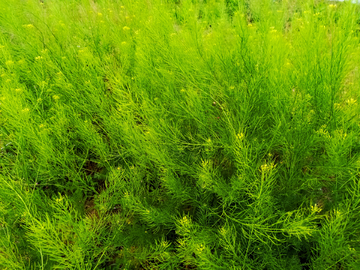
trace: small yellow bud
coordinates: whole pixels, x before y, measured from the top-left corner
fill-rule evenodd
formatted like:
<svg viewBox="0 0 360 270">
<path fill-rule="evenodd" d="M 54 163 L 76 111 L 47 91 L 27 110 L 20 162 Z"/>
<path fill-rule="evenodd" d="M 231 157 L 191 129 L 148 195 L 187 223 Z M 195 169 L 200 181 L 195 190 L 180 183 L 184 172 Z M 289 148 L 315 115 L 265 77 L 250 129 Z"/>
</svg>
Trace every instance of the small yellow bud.
<svg viewBox="0 0 360 270">
<path fill-rule="evenodd" d="M 238 134 L 237 134 L 236 138 L 239 140 L 243 139 L 244 138 L 244 134 L 242 133 Z"/>
<path fill-rule="evenodd" d="M 25 24 L 27 25 L 23 25 L 23 27 L 27 28 L 31 29 L 29 28 L 33 28 L 35 27 L 31 24 Z"/>
</svg>

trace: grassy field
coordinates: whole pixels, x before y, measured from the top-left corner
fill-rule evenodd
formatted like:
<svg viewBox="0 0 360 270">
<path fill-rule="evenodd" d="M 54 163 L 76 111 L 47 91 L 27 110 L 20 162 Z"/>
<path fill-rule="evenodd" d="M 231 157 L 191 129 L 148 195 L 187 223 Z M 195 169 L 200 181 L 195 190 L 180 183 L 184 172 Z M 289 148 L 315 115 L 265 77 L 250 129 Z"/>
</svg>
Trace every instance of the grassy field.
<svg viewBox="0 0 360 270">
<path fill-rule="evenodd" d="M 248 0 L 55 0 L 0 0 L 0 269 L 23 269 L 242 269 L 331 270 L 360 269 L 360 119 L 359 114 L 360 6 L 347 2 L 339 3 L 316 0 Z"/>
</svg>

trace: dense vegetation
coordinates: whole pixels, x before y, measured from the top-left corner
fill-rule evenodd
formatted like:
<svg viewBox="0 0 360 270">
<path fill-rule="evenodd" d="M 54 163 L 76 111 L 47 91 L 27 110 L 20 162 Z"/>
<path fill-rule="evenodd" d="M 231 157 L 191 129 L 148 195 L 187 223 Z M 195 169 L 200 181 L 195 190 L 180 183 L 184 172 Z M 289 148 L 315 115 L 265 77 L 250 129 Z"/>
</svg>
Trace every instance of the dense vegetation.
<svg viewBox="0 0 360 270">
<path fill-rule="evenodd" d="M 346 2 L 339 4 L 317 0 L 279 1 L 257 0 L 66 0 L 7 0 L 0 3 L 0 269 L 294 269 L 360 269 L 360 180 L 359 57 L 360 7 Z"/>
</svg>

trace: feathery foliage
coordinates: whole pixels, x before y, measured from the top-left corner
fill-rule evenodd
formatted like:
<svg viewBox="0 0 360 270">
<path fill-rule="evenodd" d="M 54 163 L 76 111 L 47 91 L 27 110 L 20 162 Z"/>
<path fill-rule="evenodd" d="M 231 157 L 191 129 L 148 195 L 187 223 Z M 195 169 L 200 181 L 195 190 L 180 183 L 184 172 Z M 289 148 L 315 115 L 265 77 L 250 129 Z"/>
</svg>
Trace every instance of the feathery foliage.
<svg viewBox="0 0 360 270">
<path fill-rule="evenodd" d="M 7 0 L 0 3 L 0 269 L 325 269 L 360 269 L 360 140 L 359 103 L 359 6 L 347 2 L 336 4 L 318 0 L 291 1 L 239 0 L 71 0 L 63 1 Z"/>
</svg>

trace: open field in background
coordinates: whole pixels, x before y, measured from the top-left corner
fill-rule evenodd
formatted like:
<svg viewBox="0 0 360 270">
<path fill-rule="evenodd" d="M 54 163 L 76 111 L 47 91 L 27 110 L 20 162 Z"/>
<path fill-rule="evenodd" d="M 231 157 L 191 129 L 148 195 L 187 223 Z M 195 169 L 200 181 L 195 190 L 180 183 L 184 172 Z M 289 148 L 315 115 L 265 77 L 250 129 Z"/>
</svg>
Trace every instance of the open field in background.
<svg viewBox="0 0 360 270">
<path fill-rule="evenodd" d="M 359 114 L 360 6 L 347 3 L 329 3 L 325 1 L 203 0 L 98 0 L 43 0 L 7 0 L 0 3 L 0 269 L 7 269 L 317 269 L 360 269 L 360 123 Z"/>
</svg>

